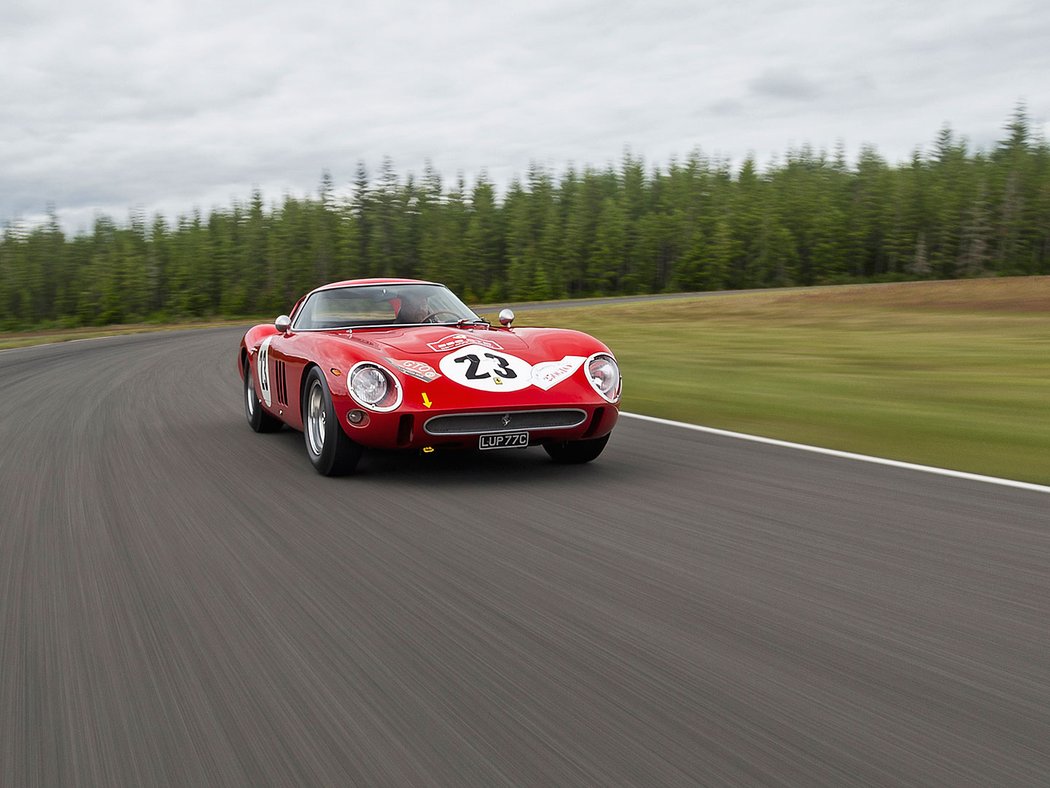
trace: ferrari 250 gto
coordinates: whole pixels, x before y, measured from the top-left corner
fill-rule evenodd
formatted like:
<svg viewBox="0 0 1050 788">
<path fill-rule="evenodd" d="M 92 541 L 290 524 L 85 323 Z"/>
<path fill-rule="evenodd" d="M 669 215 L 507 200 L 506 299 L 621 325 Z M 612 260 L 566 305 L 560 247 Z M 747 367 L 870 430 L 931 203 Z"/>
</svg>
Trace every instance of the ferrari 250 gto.
<svg viewBox="0 0 1050 788">
<path fill-rule="evenodd" d="M 319 287 L 302 297 L 288 315 L 248 330 L 241 343 L 238 362 L 247 422 L 257 432 L 275 431 L 285 424 L 304 433 L 307 453 L 316 470 L 327 476 L 352 472 L 365 448 L 434 451 L 455 448 L 488 451 L 541 445 L 555 462 L 584 463 L 600 455 L 618 418 L 622 379 L 614 356 L 603 343 L 579 331 L 545 328 L 513 328 L 514 314 L 507 308 L 500 313 L 500 326 L 490 326 L 442 284 L 404 279 L 370 279 L 339 282 Z"/>
</svg>

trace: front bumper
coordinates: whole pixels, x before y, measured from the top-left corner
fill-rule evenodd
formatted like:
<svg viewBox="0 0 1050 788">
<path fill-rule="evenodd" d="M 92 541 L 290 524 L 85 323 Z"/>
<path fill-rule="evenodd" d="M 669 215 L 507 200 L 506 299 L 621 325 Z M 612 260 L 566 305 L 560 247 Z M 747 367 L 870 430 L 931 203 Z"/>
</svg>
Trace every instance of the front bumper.
<svg viewBox="0 0 1050 788">
<path fill-rule="evenodd" d="M 341 427 L 351 439 L 367 447 L 388 449 L 451 448 L 477 448 L 481 434 L 528 432 L 530 445 L 553 441 L 567 441 L 599 438 L 611 432 L 618 418 L 618 405 L 608 403 L 580 404 L 558 407 L 524 407 L 484 410 L 447 410 L 435 412 L 428 410 L 401 410 L 389 413 L 366 412 L 363 420 L 355 424 L 348 416 L 362 411 L 350 399 L 335 403 Z"/>
</svg>

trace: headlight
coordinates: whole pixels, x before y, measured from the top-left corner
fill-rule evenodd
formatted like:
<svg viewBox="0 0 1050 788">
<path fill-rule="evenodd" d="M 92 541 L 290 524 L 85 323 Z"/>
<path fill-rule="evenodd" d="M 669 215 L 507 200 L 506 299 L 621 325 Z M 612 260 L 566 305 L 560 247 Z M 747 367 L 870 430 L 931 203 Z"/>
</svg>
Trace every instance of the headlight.
<svg viewBox="0 0 1050 788">
<path fill-rule="evenodd" d="M 620 375 L 616 361 L 610 355 L 603 353 L 592 355 L 586 362 L 586 371 L 588 380 L 592 386 L 602 397 L 611 402 L 615 402 L 619 398 L 620 392 Z"/>
<path fill-rule="evenodd" d="M 393 410 L 400 404 L 402 396 L 400 385 L 394 377 L 380 366 L 367 362 L 360 362 L 351 368 L 348 376 L 349 392 L 358 403 L 371 410 L 383 412 Z"/>
</svg>

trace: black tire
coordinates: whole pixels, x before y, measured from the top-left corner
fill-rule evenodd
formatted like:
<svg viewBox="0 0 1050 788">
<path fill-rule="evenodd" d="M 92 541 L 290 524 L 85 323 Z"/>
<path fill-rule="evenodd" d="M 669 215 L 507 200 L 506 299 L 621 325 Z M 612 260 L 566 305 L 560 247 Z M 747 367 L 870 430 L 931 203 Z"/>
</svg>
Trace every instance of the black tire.
<svg viewBox="0 0 1050 788">
<path fill-rule="evenodd" d="M 610 435 L 606 435 L 600 438 L 574 441 L 548 442 L 543 444 L 544 449 L 554 462 L 562 464 L 580 464 L 589 462 L 595 459 L 601 454 L 609 440 Z"/>
<path fill-rule="evenodd" d="M 318 472 L 326 476 L 344 475 L 353 472 L 360 458 L 363 448 L 347 436 L 338 421 L 328 386 L 323 374 L 317 367 L 312 367 L 308 373 L 303 391 L 302 410 L 305 443 L 308 457 Z"/>
<path fill-rule="evenodd" d="M 280 430 L 283 425 L 281 421 L 264 410 L 255 388 L 254 377 L 250 362 L 245 358 L 244 367 L 244 375 L 243 398 L 245 409 L 245 414 L 249 425 L 256 433 L 268 433 Z"/>
</svg>

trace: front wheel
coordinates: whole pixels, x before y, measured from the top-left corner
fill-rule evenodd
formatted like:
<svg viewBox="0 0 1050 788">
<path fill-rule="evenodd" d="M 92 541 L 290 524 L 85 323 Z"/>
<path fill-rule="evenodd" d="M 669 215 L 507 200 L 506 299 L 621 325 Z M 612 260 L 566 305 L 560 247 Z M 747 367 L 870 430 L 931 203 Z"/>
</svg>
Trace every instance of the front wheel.
<svg viewBox="0 0 1050 788">
<path fill-rule="evenodd" d="M 345 434 L 338 422 L 330 392 L 322 372 L 314 366 L 308 374 L 303 396 L 303 425 L 307 453 L 316 470 L 324 476 L 344 475 L 353 471 L 362 453 L 362 448 Z"/>
<path fill-rule="evenodd" d="M 580 464 L 589 462 L 595 459 L 601 454 L 609 440 L 610 435 L 606 435 L 600 438 L 587 440 L 548 442 L 543 444 L 544 449 L 554 462 L 564 464 Z"/>
</svg>

